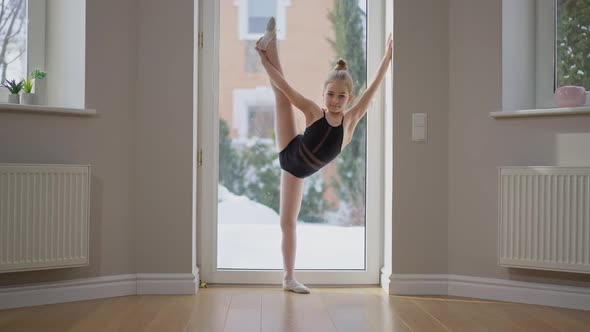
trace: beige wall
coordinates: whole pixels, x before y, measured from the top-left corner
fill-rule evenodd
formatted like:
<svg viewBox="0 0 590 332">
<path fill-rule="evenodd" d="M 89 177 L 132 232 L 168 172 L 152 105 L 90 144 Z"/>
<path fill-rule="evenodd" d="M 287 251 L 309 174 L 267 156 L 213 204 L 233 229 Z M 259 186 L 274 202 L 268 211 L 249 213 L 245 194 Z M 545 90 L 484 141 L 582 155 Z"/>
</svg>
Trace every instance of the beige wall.
<svg viewBox="0 0 590 332">
<path fill-rule="evenodd" d="M 0 162 L 55 163 L 80 163 L 92 165 L 90 251 L 90 267 L 0 274 L 0 285 L 6 285 L 135 273 L 192 273 L 191 219 L 192 207 L 193 17 L 193 0 L 175 0 L 173 5 L 155 0 L 87 0 L 87 36 L 86 97 L 87 105 L 98 110 L 96 117 L 82 117 L 0 113 Z"/>
<path fill-rule="evenodd" d="M 393 133 L 394 137 L 393 151 L 393 204 L 392 269 L 393 273 L 415 274 L 430 273 L 442 274 L 447 272 L 447 233 L 448 161 L 448 132 L 449 110 L 448 104 L 449 83 L 448 65 L 449 61 L 448 0 L 395 0 L 394 5 Z M 411 114 L 423 112 L 428 114 L 428 135 L 426 143 L 411 142 Z"/>
<path fill-rule="evenodd" d="M 193 130 L 193 87 L 194 11 L 193 0 L 162 1 L 158 0 L 138 0 L 139 26 L 137 92 L 137 108 L 134 159 L 134 187 L 136 191 L 135 210 L 136 272 L 141 273 L 192 273 L 192 204 Z"/>
<path fill-rule="evenodd" d="M 449 273 L 461 275 L 590 286 L 590 275 L 501 268 L 497 263 L 497 167 L 507 165 L 556 165 L 573 163 L 590 164 L 588 153 L 584 156 L 577 153 L 585 145 L 587 150 L 590 145 L 590 118 L 586 116 L 552 117 L 495 120 L 489 116 L 489 112 L 500 110 L 501 104 L 501 0 L 450 0 L 450 119 L 449 228 Z"/>
<path fill-rule="evenodd" d="M 155 0 L 89 0 L 87 6 L 87 104 L 99 110 L 97 117 L 81 117 L 0 113 L 0 162 L 61 163 L 88 163 L 93 165 L 91 213 L 91 263 L 90 267 L 19 273 L 0 274 L 0 285 L 7 285 L 141 272 L 156 273 L 186 273 L 191 271 L 192 83 L 192 0 L 159 1 Z M 493 121 L 487 114 L 500 106 L 500 0 L 395 0 L 394 120 L 393 273 L 446 273 L 497 278 L 507 278 L 590 286 L 590 276 L 549 272 L 523 272 L 496 267 L 496 167 L 502 165 L 555 164 L 558 158 L 576 157 L 564 147 L 564 134 L 573 150 L 585 142 L 574 136 L 588 134 L 588 117 L 566 117 Z M 427 112 L 429 122 L 428 143 L 422 144 L 410 142 L 410 120 L 412 112 Z"/>
<path fill-rule="evenodd" d="M 92 165 L 90 232 L 90 266 L 79 268 L 0 274 L 0 285 L 9 285 L 132 273 L 136 271 L 135 247 L 138 231 L 134 222 L 135 191 L 132 186 L 136 163 L 133 151 L 136 127 L 135 85 L 137 81 L 137 8 L 135 0 L 88 0 L 87 5 L 87 28 L 86 105 L 97 109 L 99 115 L 92 117 L 60 116 L 53 115 L 0 113 L 0 162 L 15 163 L 76 163 Z"/>
</svg>

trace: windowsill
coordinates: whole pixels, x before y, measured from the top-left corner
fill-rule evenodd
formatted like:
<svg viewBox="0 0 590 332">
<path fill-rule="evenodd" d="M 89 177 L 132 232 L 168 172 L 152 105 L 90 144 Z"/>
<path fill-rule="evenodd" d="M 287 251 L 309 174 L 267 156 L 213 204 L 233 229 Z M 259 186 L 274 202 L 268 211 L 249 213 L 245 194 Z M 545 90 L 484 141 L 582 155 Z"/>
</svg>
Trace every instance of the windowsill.
<svg viewBox="0 0 590 332">
<path fill-rule="evenodd" d="M 96 115 L 97 114 L 96 110 L 92 109 L 71 108 L 50 106 L 42 105 L 26 105 L 20 104 L 0 103 L 0 112 L 25 113 L 38 113 L 60 115 L 90 116 Z"/>
<path fill-rule="evenodd" d="M 526 117 L 533 117 L 556 116 L 579 115 L 590 115 L 590 106 L 582 106 L 584 107 L 562 108 L 556 108 L 534 109 L 523 110 L 507 111 L 490 112 L 490 116 L 494 118 L 503 118 Z"/>
</svg>

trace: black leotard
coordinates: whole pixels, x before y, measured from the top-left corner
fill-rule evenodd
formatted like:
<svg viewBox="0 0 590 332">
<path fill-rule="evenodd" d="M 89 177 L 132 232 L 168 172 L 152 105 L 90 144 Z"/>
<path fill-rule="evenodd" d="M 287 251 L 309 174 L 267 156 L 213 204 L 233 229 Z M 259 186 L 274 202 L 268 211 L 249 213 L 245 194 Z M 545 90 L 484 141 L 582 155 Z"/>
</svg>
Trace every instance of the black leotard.
<svg viewBox="0 0 590 332">
<path fill-rule="evenodd" d="M 324 116 L 316 121 L 306 128 L 303 135 L 299 134 L 279 153 L 279 160 L 282 169 L 299 178 L 305 178 L 315 173 L 335 158 L 341 151 L 344 133 L 342 121 L 340 125 L 335 127 L 331 126 L 328 122 L 324 110 Z"/>
</svg>

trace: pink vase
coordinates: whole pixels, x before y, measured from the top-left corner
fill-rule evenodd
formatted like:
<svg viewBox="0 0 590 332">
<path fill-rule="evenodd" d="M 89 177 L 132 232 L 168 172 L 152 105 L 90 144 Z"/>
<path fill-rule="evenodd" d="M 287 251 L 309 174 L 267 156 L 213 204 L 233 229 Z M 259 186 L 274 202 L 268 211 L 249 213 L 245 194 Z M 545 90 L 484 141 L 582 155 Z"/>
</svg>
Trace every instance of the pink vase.
<svg viewBox="0 0 590 332">
<path fill-rule="evenodd" d="M 557 89 L 554 96 L 554 100 L 558 107 L 576 107 L 583 106 L 586 101 L 586 88 L 579 86 L 562 86 Z"/>
</svg>

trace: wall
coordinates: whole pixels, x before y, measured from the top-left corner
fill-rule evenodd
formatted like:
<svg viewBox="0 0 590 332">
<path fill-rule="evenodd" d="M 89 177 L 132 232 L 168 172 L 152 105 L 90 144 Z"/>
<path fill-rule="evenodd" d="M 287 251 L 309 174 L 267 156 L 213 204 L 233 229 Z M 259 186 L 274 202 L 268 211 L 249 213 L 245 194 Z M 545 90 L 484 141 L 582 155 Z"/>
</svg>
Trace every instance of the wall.
<svg viewBox="0 0 590 332">
<path fill-rule="evenodd" d="M 92 165 L 90 263 L 88 267 L 0 274 L 0 286 L 134 273 L 192 273 L 192 216 L 193 32 L 193 0 L 178 0 L 174 3 L 157 1 L 87 1 L 86 62 L 86 105 L 97 110 L 98 116 L 81 117 L 29 114 L 0 113 L 0 162 L 20 163 L 79 163 Z"/>
<path fill-rule="evenodd" d="M 193 115 L 193 62 L 194 34 L 193 30 L 194 12 L 193 0 L 160 1 L 156 0 L 141 0 L 138 7 L 139 19 L 139 34 L 137 68 L 137 112 L 135 120 L 136 125 L 133 184 L 137 194 L 135 199 L 136 221 L 136 264 L 138 273 L 192 273 L 192 219 Z"/>
<path fill-rule="evenodd" d="M 447 272 L 447 238 L 441 235 L 447 233 L 448 199 L 448 170 L 449 72 L 449 32 L 448 1 L 434 0 L 395 0 L 394 5 L 393 138 L 393 200 L 392 273 L 397 274 L 443 274 Z M 428 121 L 427 142 L 411 142 L 411 117 L 412 113 L 427 113 Z"/>
<path fill-rule="evenodd" d="M 133 154 L 135 123 L 135 87 L 137 76 L 137 9 L 135 0 L 103 0 L 87 2 L 86 56 L 86 104 L 96 109 L 99 115 L 91 117 L 10 113 L 0 112 L 0 163 L 69 163 L 92 164 L 90 230 L 90 267 L 0 274 L 0 285 L 11 285 L 135 273 L 134 241 L 137 232 L 134 222 L 134 191 L 131 183 L 135 172 Z"/>
<path fill-rule="evenodd" d="M 502 105 L 501 86 L 501 33 L 501 0 L 451 0 L 450 5 L 450 92 L 449 225 L 448 230 L 449 256 L 449 274 L 586 286 L 590 286 L 590 275 L 505 268 L 497 266 L 497 167 L 517 165 L 590 165 L 590 156 L 586 149 L 590 144 L 590 117 L 579 116 L 509 119 L 497 120 L 490 117 L 488 112 L 500 110 Z"/>
</svg>

